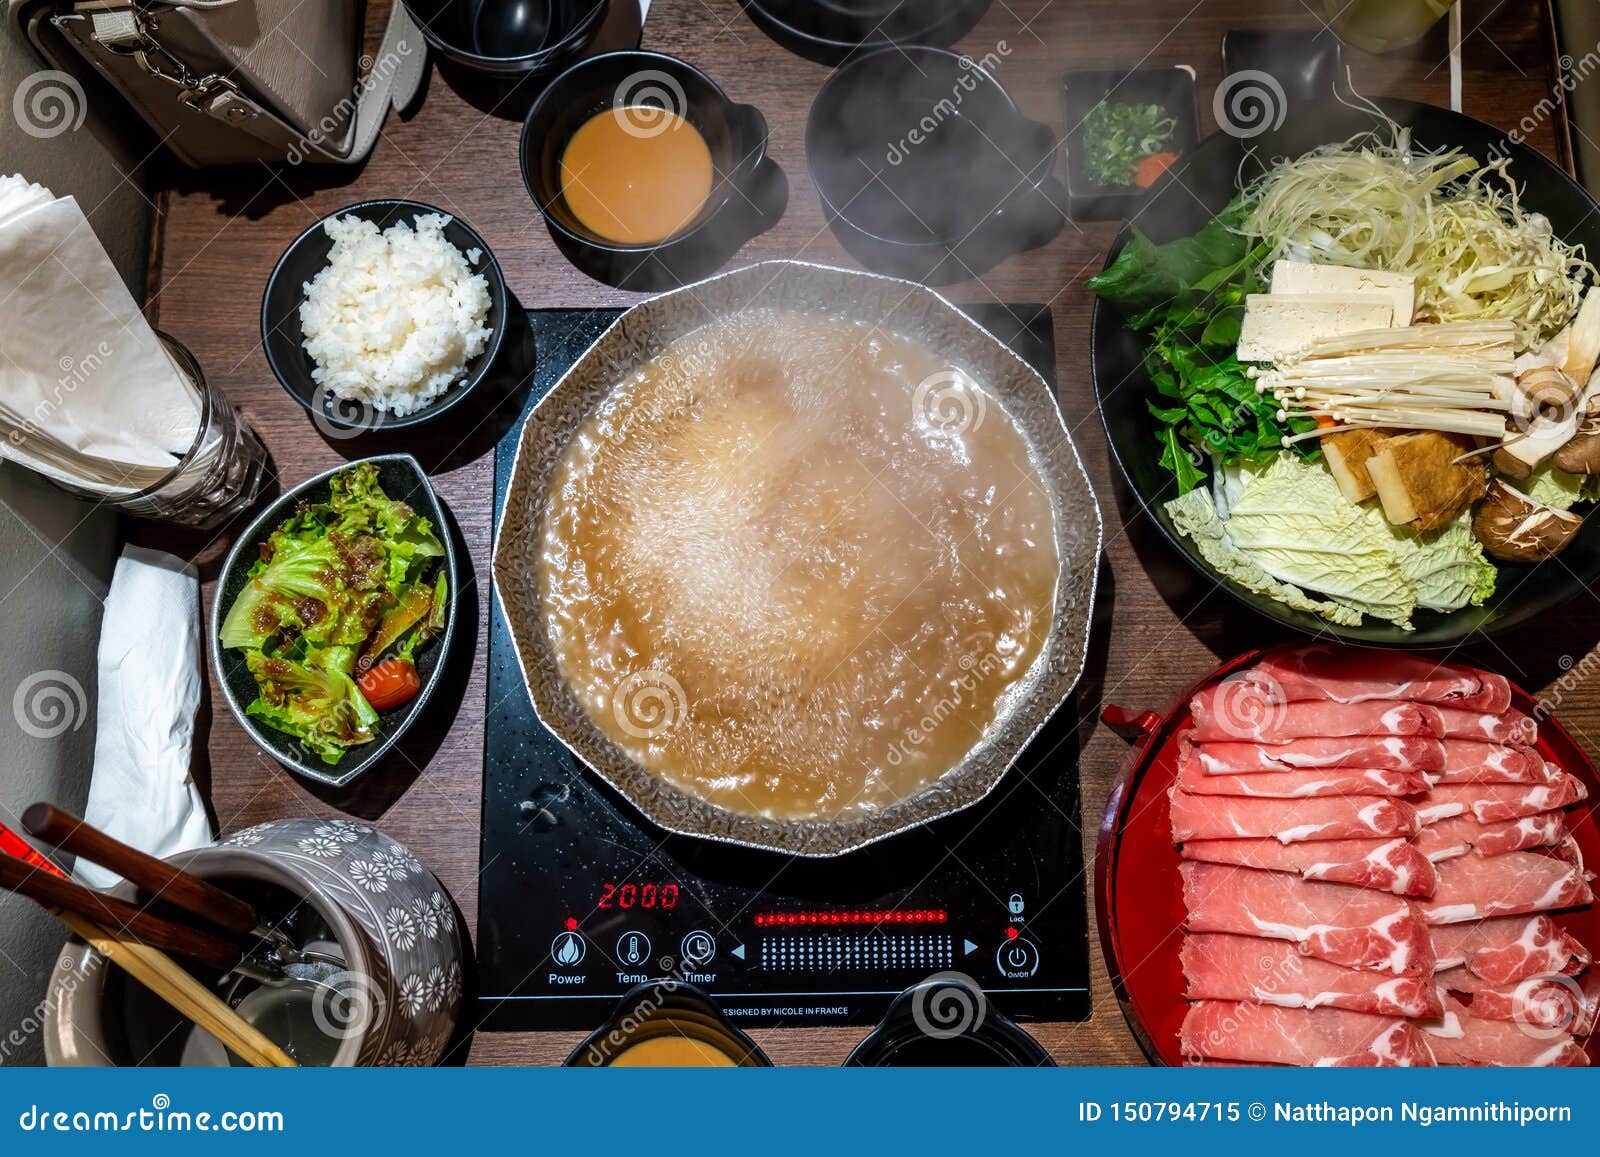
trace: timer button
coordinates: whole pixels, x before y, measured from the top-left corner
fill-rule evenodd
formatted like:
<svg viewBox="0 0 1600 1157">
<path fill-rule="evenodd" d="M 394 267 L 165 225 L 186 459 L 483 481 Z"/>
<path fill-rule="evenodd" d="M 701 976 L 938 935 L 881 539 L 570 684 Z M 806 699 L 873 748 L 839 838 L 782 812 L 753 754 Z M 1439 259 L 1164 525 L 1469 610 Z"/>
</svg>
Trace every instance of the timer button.
<svg viewBox="0 0 1600 1157">
<path fill-rule="evenodd" d="M 687 964 L 698 967 L 709 963 L 716 954 L 716 943 L 711 934 L 702 930 L 695 930 L 686 935 L 682 941 L 681 950 L 682 959 Z"/>
<path fill-rule="evenodd" d="M 1039 950 L 1033 942 L 1023 938 L 1009 938 L 1002 942 L 996 953 L 996 962 L 999 973 L 1005 979 L 1024 979 L 1034 975 L 1039 965 Z"/>
</svg>

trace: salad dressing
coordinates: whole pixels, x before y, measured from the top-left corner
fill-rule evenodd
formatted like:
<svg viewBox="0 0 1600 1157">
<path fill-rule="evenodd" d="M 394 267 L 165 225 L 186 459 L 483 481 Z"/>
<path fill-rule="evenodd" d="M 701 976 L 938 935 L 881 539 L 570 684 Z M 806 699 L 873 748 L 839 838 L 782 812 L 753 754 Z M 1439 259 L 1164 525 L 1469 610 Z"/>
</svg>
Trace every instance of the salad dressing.
<svg viewBox="0 0 1600 1157">
<path fill-rule="evenodd" d="M 933 781 L 960 762 L 1002 710 L 1002 696 L 1035 662 L 1051 624 L 1058 569 L 1052 511 L 1021 431 L 982 387 L 913 341 L 844 320 L 754 309 L 716 322 L 674 342 L 618 386 L 574 436 L 551 481 L 538 574 L 545 624 L 561 672 L 594 723 L 634 760 L 687 793 L 743 814 L 785 818 L 839 817 L 887 806 Z"/>
</svg>

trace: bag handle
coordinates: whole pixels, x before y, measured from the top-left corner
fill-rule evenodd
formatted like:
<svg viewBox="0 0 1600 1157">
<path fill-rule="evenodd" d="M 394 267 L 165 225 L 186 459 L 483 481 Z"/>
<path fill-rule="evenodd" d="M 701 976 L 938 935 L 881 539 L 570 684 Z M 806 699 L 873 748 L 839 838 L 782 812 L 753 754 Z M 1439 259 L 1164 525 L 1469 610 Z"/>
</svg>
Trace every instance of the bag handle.
<svg viewBox="0 0 1600 1157">
<path fill-rule="evenodd" d="M 415 97 L 425 73 L 426 55 L 422 37 L 402 3 L 393 4 L 383 40 L 352 95 L 354 115 L 340 122 L 349 126 L 340 143 L 327 140 L 338 125 L 302 132 L 256 100 L 226 76 L 213 74 L 197 78 L 184 62 L 165 50 L 145 25 L 138 5 L 91 14 L 95 39 L 108 50 L 134 58 L 147 73 L 175 84 L 182 104 L 260 140 L 294 164 L 309 160 L 351 164 L 363 160 L 374 146 L 390 108 L 401 110 Z M 169 7 L 220 9 L 239 0 L 162 0 Z"/>
</svg>

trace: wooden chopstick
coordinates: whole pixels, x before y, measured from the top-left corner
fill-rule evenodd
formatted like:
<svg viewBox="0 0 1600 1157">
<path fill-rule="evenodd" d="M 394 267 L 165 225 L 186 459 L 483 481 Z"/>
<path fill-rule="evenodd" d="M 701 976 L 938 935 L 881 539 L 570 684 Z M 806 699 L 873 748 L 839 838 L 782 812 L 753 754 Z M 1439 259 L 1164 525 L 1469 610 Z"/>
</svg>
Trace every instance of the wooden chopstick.
<svg viewBox="0 0 1600 1157">
<path fill-rule="evenodd" d="M 29 834 L 53 844 L 61 851 L 87 859 L 123 877 L 151 894 L 227 931 L 241 936 L 253 933 L 260 922 L 254 907 L 220 888 L 122 842 L 50 803 L 38 802 L 27 808 L 21 815 L 22 826 Z"/>
<path fill-rule="evenodd" d="M 51 910 L 76 913 L 104 928 L 117 930 L 115 934 L 226 972 L 240 962 L 242 948 L 203 931 L 158 917 L 126 902 L 101 894 L 70 879 L 8 855 L 0 855 L 0 889 L 17 893 Z"/>
<path fill-rule="evenodd" d="M 150 945 L 119 937 L 75 911 L 57 910 L 56 916 L 95 950 L 127 972 L 184 1017 L 212 1035 L 234 1054 L 254 1067 L 297 1067 L 297 1062 L 173 960 Z"/>
</svg>

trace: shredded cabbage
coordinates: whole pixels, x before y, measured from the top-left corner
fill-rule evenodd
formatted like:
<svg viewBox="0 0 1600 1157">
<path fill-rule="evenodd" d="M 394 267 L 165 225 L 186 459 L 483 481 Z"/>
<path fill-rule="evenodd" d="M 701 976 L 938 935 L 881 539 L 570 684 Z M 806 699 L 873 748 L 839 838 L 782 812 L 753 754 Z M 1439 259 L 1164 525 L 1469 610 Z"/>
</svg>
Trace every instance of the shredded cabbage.
<svg viewBox="0 0 1600 1157">
<path fill-rule="evenodd" d="M 1546 217 L 1523 209 L 1506 158 L 1484 166 L 1457 148 L 1432 153 L 1412 148 L 1408 131 L 1391 124 L 1387 130 L 1375 130 L 1277 163 L 1245 189 L 1248 212 L 1240 231 L 1272 246 L 1270 259 L 1285 258 L 1413 274 L 1417 280 L 1413 321 L 1423 323 L 1506 318 L 1516 325 L 1516 350 L 1530 349 L 1568 324 L 1579 305 L 1586 277 L 1597 276 L 1580 245 L 1569 245 L 1555 236 Z"/>
</svg>

